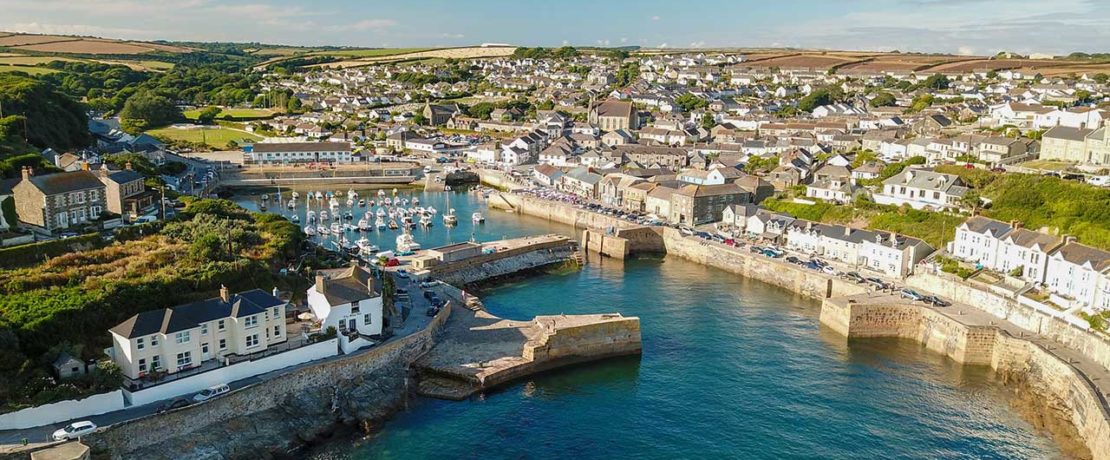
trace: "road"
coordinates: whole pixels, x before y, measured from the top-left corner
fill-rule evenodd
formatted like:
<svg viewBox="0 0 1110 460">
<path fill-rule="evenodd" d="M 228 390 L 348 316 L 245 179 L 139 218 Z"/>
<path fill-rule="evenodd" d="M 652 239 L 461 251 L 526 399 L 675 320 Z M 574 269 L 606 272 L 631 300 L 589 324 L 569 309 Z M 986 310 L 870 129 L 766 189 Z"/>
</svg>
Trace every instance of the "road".
<svg viewBox="0 0 1110 460">
<path fill-rule="evenodd" d="M 164 404 L 176 398 L 172 398 L 145 405 L 132 407 L 104 414 L 65 421 L 60 423 L 19 430 L 0 430 L 0 453 L 22 446 L 24 440 L 32 444 L 48 443 L 52 433 L 70 423 L 81 420 L 90 420 L 100 428 L 154 414 Z M 391 272 L 386 272 L 393 276 L 397 287 L 407 291 L 409 296 L 401 296 L 396 300 L 411 312 L 401 326 L 394 329 L 394 336 L 386 341 L 398 340 L 426 328 L 432 319 L 425 314 L 430 305 L 423 295 L 423 291 L 418 282 L 410 278 L 395 277 Z M 297 365 L 229 383 L 230 389 L 235 390 L 268 381 L 287 373 L 324 362 L 367 352 L 374 347 L 370 347 L 355 352 L 350 355 L 342 355 Z M 178 397 L 189 399 L 196 393 L 189 393 Z"/>
</svg>

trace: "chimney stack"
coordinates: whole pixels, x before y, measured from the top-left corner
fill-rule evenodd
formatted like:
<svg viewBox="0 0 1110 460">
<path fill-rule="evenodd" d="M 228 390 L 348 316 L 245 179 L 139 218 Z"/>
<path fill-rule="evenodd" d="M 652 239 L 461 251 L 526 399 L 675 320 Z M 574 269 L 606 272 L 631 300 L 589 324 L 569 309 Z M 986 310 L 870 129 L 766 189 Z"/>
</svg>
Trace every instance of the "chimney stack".
<svg viewBox="0 0 1110 460">
<path fill-rule="evenodd" d="M 23 180 L 29 180 L 30 178 L 33 174 L 33 169 L 29 166 L 24 166 L 21 171 Z"/>
<path fill-rule="evenodd" d="M 844 229 L 844 236 L 850 236 L 852 231 L 851 227 L 847 226 L 845 226 Z"/>
<path fill-rule="evenodd" d="M 280 292 L 276 286 L 272 289 L 272 296 L 278 299 Z"/>
<path fill-rule="evenodd" d="M 325 294 L 326 292 L 327 277 L 325 275 L 317 273 L 316 278 L 316 290 L 321 294 Z"/>
<path fill-rule="evenodd" d="M 226 303 L 230 303 L 230 293 L 228 289 L 225 285 L 221 285 L 220 292 L 220 297 L 222 301 Z"/>
<path fill-rule="evenodd" d="M 1072 235 L 1064 235 L 1063 240 L 1064 238 L 1064 244 L 1068 244 L 1077 242 L 1077 237 L 1076 237 Z"/>
<path fill-rule="evenodd" d="M 81 169 L 85 171 L 89 171 L 90 169 L 90 164 L 87 162 L 89 161 L 82 161 L 81 168 Z"/>
<path fill-rule="evenodd" d="M 128 170 L 132 170 L 132 163 L 129 161 L 125 163 L 125 169 Z"/>
</svg>

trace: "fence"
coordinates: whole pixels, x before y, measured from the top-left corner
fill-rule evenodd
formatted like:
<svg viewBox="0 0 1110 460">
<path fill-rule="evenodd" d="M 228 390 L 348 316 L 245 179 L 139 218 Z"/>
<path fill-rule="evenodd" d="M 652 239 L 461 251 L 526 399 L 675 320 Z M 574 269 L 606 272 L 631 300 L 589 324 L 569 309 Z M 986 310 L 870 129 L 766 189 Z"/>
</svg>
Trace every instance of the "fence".
<svg viewBox="0 0 1110 460">
<path fill-rule="evenodd" d="M 96 394 L 80 400 L 68 400 L 25 409 L 0 415 L 0 430 L 22 429 L 52 424 L 79 418 L 125 409 L 125 402 L 122 390 L 116 390 L 111 392 Z"/>
</svg>

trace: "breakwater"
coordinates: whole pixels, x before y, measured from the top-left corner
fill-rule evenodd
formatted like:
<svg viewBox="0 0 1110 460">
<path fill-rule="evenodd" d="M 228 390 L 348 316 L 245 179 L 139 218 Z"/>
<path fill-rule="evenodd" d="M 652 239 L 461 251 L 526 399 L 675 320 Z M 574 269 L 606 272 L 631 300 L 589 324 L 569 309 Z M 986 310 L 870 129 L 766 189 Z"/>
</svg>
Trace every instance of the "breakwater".
<svg viewBox="0 0 1110 460">
<path fill-rule="evenodd" d="M 1010 299 L 938 275 L 918 274 L 905 280 L 909 286 L 946 297 L 984 316 L 986 325 L 992 327 L 1005 321 L 1016 330 L 999 340 L 997 332 L 966 331 L 936 316 L 901 310 L 886 313 L 901 317 L 869 333 L 865 321 L 848 329 L 822 313 L 822 322 L 849 337 L 899 337 L 914 340 L 959 362 L 971 365 L 988 365 L 1002 373 L 1004 380 L 1021 389 L 1015 393 L 1037 408 L 1025 411 L 1026 416 L 1054 435 L 1060 445 L 1073 454 L 1100 459 L 1110 458 L 1110 433 L 1104 427 L 1110 417 L 1106 394 L 1093 379 L 1109 379 L 1110 348 L 1105 340 L 1037 312 Z M 685 236 L 670 227 L 652 227 L 660 238 L 621 242 L 620 232 L 645 227 L 563 203 L 510 193 L 498 193 L 489 205 L 574 226 L 584 231 L 585 249 L 622 258 L 637 252 L 633 247 L 650 248 L 647 252 L 662 252 L 787 289 L 798 294 L 818 300 L 854 296 L 867 293 L 864 286 L 727 246 Z M 1044 338 L 1043 344 L 1026 336 L 1026 332 Z M 995 347 L 1000 342 L 1008 343 L 1006 347 Z M 1027 350 L 1022 354 L 1005 350 Z M 877 314 L 883 309 L 869 309 Z"/>
</svg>

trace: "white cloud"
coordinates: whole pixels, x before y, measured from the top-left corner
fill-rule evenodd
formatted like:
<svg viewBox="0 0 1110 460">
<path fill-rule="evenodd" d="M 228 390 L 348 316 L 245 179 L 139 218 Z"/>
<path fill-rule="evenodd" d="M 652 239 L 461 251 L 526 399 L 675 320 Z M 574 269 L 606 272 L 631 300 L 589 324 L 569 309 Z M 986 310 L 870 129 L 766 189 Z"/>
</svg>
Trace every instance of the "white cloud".
<svg viewBox="0 0 1110 460">
<path fill-rule="evenodd" d="M 696 41 L 690 43 L 689 47 L 694 48 L 701 48 L 705 46 L 706 42 L 704 41 Z"/>
<path fill-rule="evenodd" d="M 9 31 L 38 34 L 50 34 L 119 37 L 144 37 L 150 39 L 158 38 L 161 31 L 144 29 L 104 27 L 84 24 L 54 24 L 32 22 L 15 24 L 5 28 Z"/>
<path fill-rule="evenodd" d="M 444 33 L 441 35 L 443 38 L 456 39 L 460 39 L 465 38 L 465 35 L 460 33 L 454 33 L 456 34 L 448 33 Z"/>
<path fill-rule="evenodd" d="M 599 39 L 595 42 L 600 46 L 609 46 L 610 44 L 610 40 L 606 39 Z"/>
<path fill-rule="evenodd" d="M 325 27 L 326 30 L 333 31 L 368 31 L 385 29 L 396 26 L 397 22 L 391 19 L 365 19 L 349 24 L 337 25 Z"/>
<path fill-rule="evenodd" d="M 656 15 L 649 18 L 653 21 L 659 21 L 661 19 L 660 16 Z"/>
<path fill-rule="evenodd" d="M 974 52 L 974 48 L 964 45 L 966 46 L 959 46 L 957 49 L 957 54 L 961 55 L 970 56 L 975 54 Z"/>
<path fill-rule="evenodd" d="M 664 42 L 657 46 L 657 48 L 668 48 L 668 43 Z"/>
</svg>

